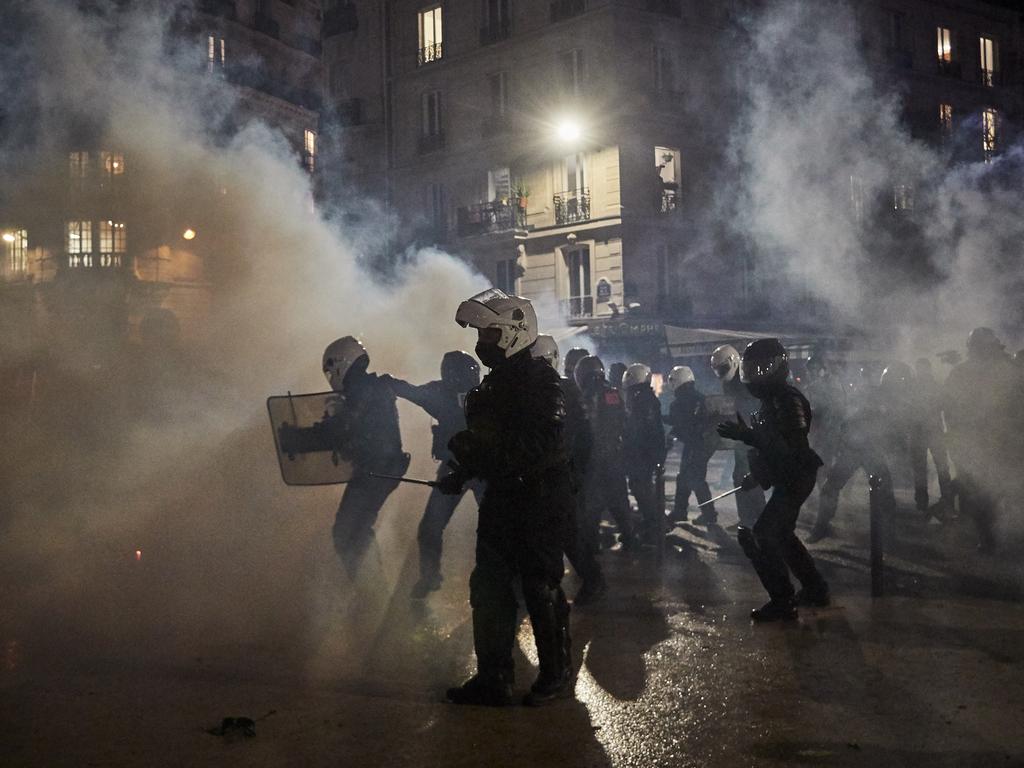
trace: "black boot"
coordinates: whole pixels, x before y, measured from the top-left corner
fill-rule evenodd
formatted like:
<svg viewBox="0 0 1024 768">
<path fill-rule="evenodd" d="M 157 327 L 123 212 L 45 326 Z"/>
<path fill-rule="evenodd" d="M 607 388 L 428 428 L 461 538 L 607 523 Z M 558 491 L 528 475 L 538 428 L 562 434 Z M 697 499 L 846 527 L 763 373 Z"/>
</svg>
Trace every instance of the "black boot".
<svg viewBox="0 0 1024 768">
<path fill-rule="evenodd" d="M 412 588 L 410 593 L 410 597 L 415 600 L 421 600 L 426 598 L 430 592 L 439 590 L 442 582 L 442 578 L 440 574 L 433 574 L 431 575 L 423 575 Z"/>
<path fill-rule="evenodd" d="M 460 705 L 493 706 L 508 706 L 513 704 L 513 693 L 511 679 L 504 675 L 498 674 L 489 675 L 485 677 L 478 673 L 458 687 L 449 688 L 446 693 L 446 697 L 450 702 Z"/>
<path fill-rule="evenodd" d="M 760 608 L 751 610 L 751 617 L 753 621 L 760 623 L 779 621 L 788 621 L 798 619 L 798 614 L 792 600 L 771 600 Z"/>
<path fill-rule="evenodd" d="M 540 675 L 523 699 L 523 704 L 527 706 L 541 706 L 560 699 L 568 699 L 574 697 L 574 682 L 567 669 L 556 677 L 547 677 Z"/>
<path fill-rule="evenodd" d="M 831 605 L 830 591 L 827 583 L 823 582 L 818 586 L 813 588 L 803 587 L 795 594 L 795 603 L 799 606 L 816 607 L 823 608 Z"/>
<path fill-rule="evenodd" d="M 815 525 L 807 538 L 808 543 L 816 543 L 824 539 L 833 537 L 835 535 L 832 526 L 828 523 Z"/>
</svg>

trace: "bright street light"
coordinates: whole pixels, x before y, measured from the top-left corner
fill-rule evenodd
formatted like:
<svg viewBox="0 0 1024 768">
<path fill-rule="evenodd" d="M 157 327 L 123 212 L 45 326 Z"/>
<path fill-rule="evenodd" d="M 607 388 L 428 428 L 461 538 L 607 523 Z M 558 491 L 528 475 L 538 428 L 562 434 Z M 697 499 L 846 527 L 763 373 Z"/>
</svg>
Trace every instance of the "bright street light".
<svg viewBox="0 0 1024 768">
<path fill-rule="evenodd" d="M 3 241 L 9 243 L 14 243 L 16 238 L 14 234 L 9 232 L 5 232 L 2 236 Z"/>
<path fill-rule="evenodd" d="M 570 119 L 564 119 L 558 123 L 556 130 L 558 138 L 565 142 L 574 142 L 580 139 L 582 132 L 578 123 Z"/>
<path fill-rule="evenodd" d="M 196 236 L 195 230 L 189 228 L 184 231 L 182 236 L 185 240 L 189 241 L 193 240 Z"/>
</svg>

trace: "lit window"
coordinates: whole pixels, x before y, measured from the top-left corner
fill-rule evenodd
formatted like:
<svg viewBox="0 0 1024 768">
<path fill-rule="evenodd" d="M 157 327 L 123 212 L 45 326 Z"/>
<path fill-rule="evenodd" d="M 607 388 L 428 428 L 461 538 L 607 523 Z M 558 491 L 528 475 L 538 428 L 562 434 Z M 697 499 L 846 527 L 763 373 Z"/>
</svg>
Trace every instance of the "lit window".
<svg viewBox="0 0 1024 768">
<path fill-rule="evenodd" d="M 22 229 L 4 233 L 3 240 L 6 247 L 6 262 L 9 275 L 24 275 L 28 269 L 27 255 L 28 251 L 28 244 L 27 231 Z"/>
<path fill-rule="evenodd" d="M 997 68 L 997 47 L 995 41 L 991 38 L 982 36 L 979 40 L 980 48 L 980 58 L 981 80 L 982 84 L 990 87 L 994 85 L 995 81 L 995 75 Z"/>
<path fill-rule="evenodd" d="M 559 66 L 560 80 L 563 92 L 569 96 L 581 96 L 583 89 L 584 67 L 582 49 L 573 49 L 559 54 Z"/>
<path fill-rule="evenodd" d="M 509 102 L 507 82 L 507 73 L 503 71 L 488 76 L 488 80 L 490 96 L 491 117 L 503 117 L 507 114 L 509 106 Z"/>
<path fill-rule="evenodd" d="M 125 163 L 123 154 L 114 152 L 103 151 L 101 154 L 101 163 L 104 174 L 108 177 L 116 177 L 124 174 L 125 170 Z"/>
<path fill-rule="evenodd" d="M 951 30 L 947 28 L 937 27 L 937 53 L 940 64 L 949 64 L 953 62 Z"/>
<path fill-rule="evenodd" d="M 100 248 L 99 265 L 105 267 L 121 265 L 123 255 L 126 250 L 126 228 L 124 222 L 115 222 L 111 220 L 100 221 L 99 231 L 100 241 Z"/>
<path fill-rule="evenodd" d="M 432 91 L 423 94 L 422 101 L 422 119 L 421 132 L 423 137 L 433 137 L 441 135 L 441 93 L 438 91 Z"/>
<path fill-rule="evenodd" d="M 998 114 L 996 110 L 992 108 L 985 108 L 982 113 L 982 146 L 985 162 L 990 162 L 993 155 L 998 149 Z"/>
<path fill-rule="evenodd" d="M 653 191 L 654 197 L 653 202 L 656 212 L 668 213 L 677 210 L 680 187 L 680 149 L 663 147 L 654 147 L 654 160 L 657 177 L 652 180 L 656 183 Z"/>
<path fill-rule="evenodd" d="M 66 246 L 69 267 L 92 266 L 92 221 L 67 221 L 66 238 Z"/>
<path fill-rule="evenodd" d="M 316 167 L 317 141 L 317 134 L 311 130 L 304 130 L 304 137 L 303 163 L 308 172 L 313 173 Z"/>
<path fill-rule="evenodd" d="M 951 104 L 945 103 L 939 104 L 939 122 L 940 132 L 943 137 L 947 138 L 952 135 L 953 125 L 953 108 Z"/>
<path fill-rule="evenodd" d="M 209 73 L 222 72 L 224 68 L 226 59 L 226 43 L 223 37 L 212 35 L 208 35 L 207 40 L 207 70 Z"/>
<path fill-rule="evenodd" d="M 565 251 L 563 255 L 568 273 L 568 296 L 565 304 L 566 314 L 570 317 L 590 316 L 593 312 L 593 300 L 591 286 L 591 269 L 590 252 L 588 246 L 581 246 Z"/>
<path fill-rule="evenodd" d="M 443 53 L 442 13 L 441 6 L 440 5 L 418 12 L 418 37 L 419 41 L 418 64 L 421 65 L 442 59 Z"/>
</svg>

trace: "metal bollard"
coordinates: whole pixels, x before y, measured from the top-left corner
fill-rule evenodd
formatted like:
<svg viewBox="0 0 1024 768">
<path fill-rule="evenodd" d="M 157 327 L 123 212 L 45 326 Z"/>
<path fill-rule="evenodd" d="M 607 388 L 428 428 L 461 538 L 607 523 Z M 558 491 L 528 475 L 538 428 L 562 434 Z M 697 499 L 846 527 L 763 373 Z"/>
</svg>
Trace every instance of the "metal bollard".
<svg viewBox="0 0 1024 768">
<path fill-rule="evenodd" d="M 881 597 L 884 593 L 884 537 L 885 513 L 888 506 L 889 490 L 886 486 L 885 478 L 877 474 L 870 474 L 869 479 L 870 541 L 871 593 L 873 597 Z"/>
</svg>

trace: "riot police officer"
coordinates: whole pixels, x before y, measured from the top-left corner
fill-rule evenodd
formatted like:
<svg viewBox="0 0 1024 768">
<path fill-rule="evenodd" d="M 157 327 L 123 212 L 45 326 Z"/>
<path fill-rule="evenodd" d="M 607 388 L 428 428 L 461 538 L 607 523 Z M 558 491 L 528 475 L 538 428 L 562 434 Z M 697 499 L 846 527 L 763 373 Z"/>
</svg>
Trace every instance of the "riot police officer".
<svg viewBox="0 0 1024 768">
<path fill-rule="evenodd" d="M 565 555 L 583 583 L 572 600 L 574 606 L 583 606 L 595 601 L 604 595 L 607 590 L 607 584 L 598 560 L 592 537 L 587 536 L 582 524 L 585 519 L 584 483 L 592 449 L 592 438 L 579 391 L 574 382 L 560 376 L 560 384 L 566 405 L 565 436 L 570 456 L 575 502 L 573 510 L 572 533 L 565 545 Z M 557 343 L 550 335 L 540 334 L 530 351 L 533 356 L 544 360 L 557 372 L 559 355 Z"/>
<path fill-rule="evenodd" d="M 918 433 L 919 441 L 913 448 L 912 459 L 916 468 L 914 474 L 921 481 L 915 481 L 915 500 L 919 511 L 929 513 L 929 497 L 927 479 L 927 460 L 929 452 L 936 470 L 940 495 L 939 508 L 949 511 L 953 502 L 953 492 L 941 408 L 941 395 L 938 384 L 934 377 L 931 361 L 926 357 L 920 357 L 915 362 L 915 386 L 918 409 L 917 413 L 920 423 Z"/>
<path fill-rule="evenodd" d="M 680 522 L 686 521 L 690 494 L 694 494 L 699 505 L 711 500 L 711 493 L 706 478 L 708 464 L 716 448 L 718 441 L 707 408 L 704 395 L 697 389 L 692 370 L 686 366 L 676 366 L 670 371 L 667 382 L 674 395 L 666 421 L 671 426 L 670 437 L 681 442 L 682 448 L 679 473 L 676 479 L 676 487 L 672 520 Z M 696 522 L 702 526 L 717 523 L 717 515 L 713 502 L 704 507 Z"/>
<path fill-rule="evenodd" d="M 659 508 L 657 484 L 664 466 L 666 454 L 666 443 L 659 400 L 651 385 L 652 373 L 649 367 L 641 363 L 635 363 L 628 366 L 623 376 L 621 388 L 625 395 L 626 419 L 624 434 L 624 463 L 629 486 L 636 500 L 643 526 L 642 538 L 646 544 L 657 545 L 660 537 L 664 532 L 664 509 Z"/>
<path fill-rule="evenodd" d="M 812 558 L 795 534 L 795 527 L 801 506 L 813 490 L 821 460 L 809 446 L 808 435 L 812 418 L 810 404 L 800 391 L 788 383 L 789 369 L 787 351 L 777 339 L 760 339 L 748 345 L 741 359 L 740 379 L 761 404 L 749 427 L 740 415 L 737 422 L 725 422 L 717 428 L 722 437 L 740 441 L 754 448 L 751 457 L 751 475 L 741 483 L 746 489 L 758 484 L 765 489 L 773 488 L 771 496 L 752 529 L 740 525 L 736 536 L 769 595 L 769 602 L 752 612 L 752 619 L 760 622 L 796 618 L 796 604 L 824 606 L 830 603 L 828 586 L 818 571 Z M 803 587 L 796 596 L 789 576 L 790 570 Z"/>
<path fill-rule="evenodd" d="M 325 418 L 329 431 L 336 436 L 338 453 L 353 464 L 354 472 L 342 495 L 332 532 L 336 552 L 351 575 L 356 575 L 364 555 L 374 540 L 373 527 L 381 508 L 398 485 L 397 481 L 370 477 L 370 472 L 396 476 L 404 475 L 411 457 L 403 452 L 395 395 L 386 379 L 368 371 L 369 356 L 362 344 L 355 337 L 347 336 L 330 343 L 323 354 L 323 372 L 333 390 L 343 398 Z"/>
<path fill-rule="evenodd" d="M 836 453 L 841 436 L 841 431 L 846 412 L 846 395 L 845 388 L 833 369 L 832 363 L 822 353 L 816 352 L 810 355 L 806 361 L 807 381 L 804 391 L 812 407 L 814 414 L 813 424 L 810 435 L 811 445 L 823 460 L 825 467 L 829 466 Z"/>
<path fill-rule="evenodd" d="M 739 376 L 740 356 L 737 350 L 731 345 L 721 345 L 713 351 L 710 362 L 712 368 L 717 378 L 721 379 L 723 395 L 730 401 L 728 411 L 719 416 L 730 416 L 734 413 L 749 414 L 758 408 L 757 401 L 742 383 Z M 736 495 L 736 505 L 740 524 L 748 527 L 752 527 L 765 503 L 764 492 L 756 485 L 747 493 Z M 734 486 L 739 486 L 750 471 L 747 448 L 738 444 L 734 449 L 734 466 L 732 476 Z"/>
<path fill-rule="evenodd" d="M 492 289 L 464 301 L 457 310 L 456 322 L 479 331 L 475 354 L 490 371 L 466 399 L 467 429 L 454 435 L 448 445 L 459 468 L 442 482 L 443 490 L 457 493 L 469 478 L 481 478 L 485 484 L 477 532 L 476 563 L 469 584 L 478 672 L 461 686 L 449 689 L 446 696 L 456 704 L 505 705 L 511 703 L 514 666 L 512 656 L 518 622 L 515 583 L 520 582 L 536 641 L 540 671 L 523 703 L 536 705 L 573 694 L 568 618 L 569 606 L 560 584 L 563 573 L 563 549 L 571 524 L 573 493 L 564 431 L 565 407 L 558 375 L 545 361 L 532 357 L 529 350 L 537 338 L 537 318 L 530 301 Z"/>
<path fill-rule="evenodd" d="M 593 447 L 585 483 L 585 495 L 586 510 L 584 526 L 595 550 L 599 549 L 599 530 L 603 512 L 608 512 L 618 528 L 620 542 L 624 550 L 633 550 L 635 543 L 624 467 L 623 444 L 625 425 L 625 407 L 620 392 L 607 382 L 602 361 L 597 356 L 588 356 L 579 361 L 575 368 L 574 374 L 591 430 Z"/>
<path fill-rule="evenodd" d="M 427 412 L 436 422 L 432 427 L 432 457 L 439 462 L 437 480 L 449 475 L 447 462 L 453 458 L 447 446 L 449 439 L 466 427 L 464 405 L 466 394 L 480 383 L 480 368 L 476 360 L 464 351 L 449 351 L 443 356 L 441 364 L 441 379 L 417 386 L 396 378 L 386 377 L 396 395 L 417 405 Z M 418 530 L 418 538 L 420 561 L 420 578 L 413 587 L 411 597 L 422 600 L 430 592 L 440 588 L 442 580 L 440 564 L 442 553 L 444 531 L 464 494 L 445 494 L 435 487 L 430 494 Z M 472 491 L 478 503 L 481 490 L 480 483 L 467 483 L 466 490 Z"/>
</svg>

